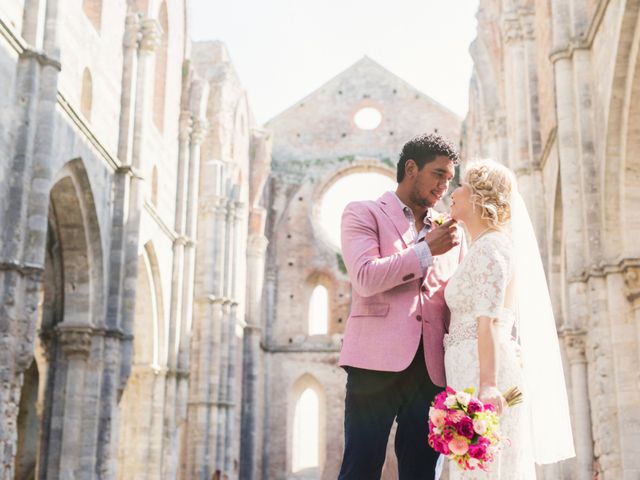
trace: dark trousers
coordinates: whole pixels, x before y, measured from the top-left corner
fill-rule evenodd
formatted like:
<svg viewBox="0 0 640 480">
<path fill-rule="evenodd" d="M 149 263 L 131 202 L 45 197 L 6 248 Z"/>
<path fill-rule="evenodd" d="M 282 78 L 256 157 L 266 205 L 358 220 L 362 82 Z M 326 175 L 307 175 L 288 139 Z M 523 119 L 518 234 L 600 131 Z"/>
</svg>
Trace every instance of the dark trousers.
<svg viewBox="0 0 640 480">
<path fill-rule="evenodd" d="M 400 480 L 433 480 L 438 454 L 428 444 L 428 409 L 435 396 L 442 388 L 435 386 L 431 381 L 426 370 L 422 342 L 411 364 L 406 370 L 399 372 L 385 372 L 347 367 L 347 379 L 345 409 L 345 447 L 339 480 L 379 480 L 382 472 L 389 435 L 394 418 L 397 422 L 395 445 Z"/>
</svg>

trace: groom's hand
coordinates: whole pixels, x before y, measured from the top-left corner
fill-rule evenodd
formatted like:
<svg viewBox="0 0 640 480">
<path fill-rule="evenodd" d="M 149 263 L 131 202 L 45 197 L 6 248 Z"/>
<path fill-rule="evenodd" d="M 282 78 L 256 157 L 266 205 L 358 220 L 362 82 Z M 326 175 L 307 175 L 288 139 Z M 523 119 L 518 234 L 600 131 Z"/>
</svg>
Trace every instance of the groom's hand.
<svg viewBox="0 0 640 480">
<path fill-rule="evenodd" d="M 440 255 L 446 253 L 460 242 L 456 220 L 451 219 L 441 225 L 438 225 L 434 228 L 424 237 L 428 245 L 432 255 Z"/>
</svg>

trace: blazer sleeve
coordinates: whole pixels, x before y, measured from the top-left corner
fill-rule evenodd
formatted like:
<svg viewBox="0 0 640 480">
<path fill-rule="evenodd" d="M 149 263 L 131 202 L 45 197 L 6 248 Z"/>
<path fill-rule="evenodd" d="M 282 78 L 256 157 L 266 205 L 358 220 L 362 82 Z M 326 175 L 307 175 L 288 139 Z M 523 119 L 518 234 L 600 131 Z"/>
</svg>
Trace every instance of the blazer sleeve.
<svg viewBox="0 0 640 480">
<path fill-rule="evenodd" d="M 341 231 L 341 239 L 343 258 L 354 290 L 363 297 L 367 297 L 390 290 L 399 285 L 413 281 L 422 276 L 422 269 L 416 252 L 410 247 L 385 257 L 381 257 L 379 233 L 376 219 L 365 202 L 351 202 L 345 209 L 342 216 Z"/>
</svg>

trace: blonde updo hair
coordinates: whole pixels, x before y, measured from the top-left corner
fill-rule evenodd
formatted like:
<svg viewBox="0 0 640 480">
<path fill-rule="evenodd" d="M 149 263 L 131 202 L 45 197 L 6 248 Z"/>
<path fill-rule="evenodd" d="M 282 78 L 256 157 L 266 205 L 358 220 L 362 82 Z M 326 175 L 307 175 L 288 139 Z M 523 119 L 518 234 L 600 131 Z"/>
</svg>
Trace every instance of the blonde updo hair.
<svg viewBox="0 0 640 480">
<path fill-rule="evenodd" d="M 511 193 L 516 187 L 515 178 L 508 168 L 493 160 L 479 160 L 471 163 L 465 171 L 463 182 L 471 188 L 471 201 L 475 208 L 480 208 L 481 218 L 488 221 L 491 228 L 500 228 L 506 225 L 511 217 Z"/>
</svg>

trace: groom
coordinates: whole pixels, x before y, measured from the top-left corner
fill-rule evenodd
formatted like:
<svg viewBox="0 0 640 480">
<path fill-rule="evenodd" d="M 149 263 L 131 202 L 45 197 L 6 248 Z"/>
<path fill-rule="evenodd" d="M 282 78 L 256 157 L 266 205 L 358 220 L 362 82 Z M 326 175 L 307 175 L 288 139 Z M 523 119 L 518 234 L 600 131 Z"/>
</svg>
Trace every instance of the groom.
<svg viewBox="0 0 640 480">
<path fill-rule="evenodd" d="M 428 409 L 433 398 L 445 385 L 443 338 L 450 316 L 444 300 L 444 287 L 463 256 L 464 250 L 457 227 L 453 220 L 443 222 L 432 208 L 445 194 L 454 175 L 459 156 L 453 145 L 438 134 L 426 134 L 415 137 L 404 145 L 397 166 L 397 192 L 387 192 L 376 201 L 352 202 L 345 208 L 342 218 L 342 251 L 352 286 L 351 312 L 346 327 L 340 362 L 347 372 L 345 411 L 345 448 L 339 480 L 372 480 L 380 478 L 389 435 L 394 419 L 397 423 L 395 446 L 400 480 L 432 479 L 438 454 L 428 446 Z"/>
</svg>

